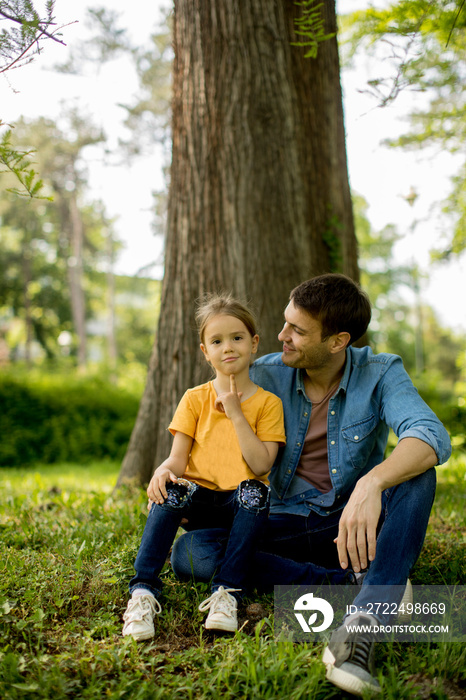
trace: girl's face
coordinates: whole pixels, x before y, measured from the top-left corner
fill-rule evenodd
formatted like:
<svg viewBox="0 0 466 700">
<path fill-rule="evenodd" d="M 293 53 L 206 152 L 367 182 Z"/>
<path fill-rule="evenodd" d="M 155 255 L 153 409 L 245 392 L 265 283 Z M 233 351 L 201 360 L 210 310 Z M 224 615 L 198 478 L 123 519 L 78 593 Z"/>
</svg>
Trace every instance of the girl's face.
<svg viewBox="0 0 466 700">
<path fill-rule="evenodd" d="M 221 314 L 213 317 L 206 325 L 204 335 L 204 342 L 200 346 L 208 362 L 212 364 L 216 372 L 226 375 L 239 374 L 245 370 L 249 371 L 251 356 L 257 352 L 259 338 L 257 334 L 252 336 L 242 321 L 235 317 Z"/>
</svg>

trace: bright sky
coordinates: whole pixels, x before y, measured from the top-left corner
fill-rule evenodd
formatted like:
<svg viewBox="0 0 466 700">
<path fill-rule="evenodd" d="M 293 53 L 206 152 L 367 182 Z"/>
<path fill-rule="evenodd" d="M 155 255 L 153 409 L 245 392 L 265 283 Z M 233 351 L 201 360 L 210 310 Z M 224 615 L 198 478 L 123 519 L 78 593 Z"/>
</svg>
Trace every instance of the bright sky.
<svg viewBox="0 0 466 700">
<path fill-rule="evenodd" d="M 443 222 L 433 207 L 449 192 L 449 178 L 456 172 L 455 161 L 445 153 L 424 154 L 392 150 L 380 145 L 381 139 L 395 136 L 403 130 L 402 116 L 417 97 L 412 94 L 400 95 L 394 105 L 380 109 L 362 91 L 374 62 L 361 60 L 356 70 L 343 73 L 343 82 L 349 169 L 352 189 L 363 196 L 369 204 L 368 216 L 375 230 L 379 230 L 389 224 L 395 224 L 400 233 L 407 232 L 396 252 L 399 261 L 416 260 L 427 273 L 430 249 L 441 244 Z M 66 62 L 67 49 L 48 42 L 44 48 L 44 54 L 32 64 L 0 77 L 0 118 L 5 122 L 14 122 L 21 114 L 30 119 L 41 115 L 57 118 L 61 100 L 73 101 L 109 134 L 114 145 L 121 133 L 125 111 L 116 104 L 130 101 L 137 91 L 137 78 L 128 61 L 123 60 L 101 67 L 95 74 L 84 77 L 58 74 L 47 69 L 55 62 Z M 110 216 L 117 216 L 116 231 L 126 246 L 117 264 L 117 272 L 133 274 L 158 255 L 151 227 L 151 191 L 163 188 L 160 166 L 161 155 L 152 153 L 129 166 L 117 167 L 103 166 L 94 154 L 88 163 L 92 199 L 102 198 Z M 442 323 L 466 331 L 465 288 L 466 258 L 463 254 L 462 260 L 443 266 L 430 267 L 422 290 L 423 298 L 434 307 Z M 106 0 L 105 5 L 121 13 L 123 25 L 128 26 L 133 40 L 144 44 L 159 17 L 160 7 L 167 6 L 168 0 L 131 0 Z M 86 7 L 95 4 L 86 0 L 57 0 L 55 13 L 62 24 L 79 20 L 63 30 L 65 42 L 70 46 L 82 37 L 85 26 L 84 18 Z M 343 0 L 344 11 L 351 11 L 366 4 L 366 0 Z M 419 195 L 412 209 L 403 198 L 413 186 Z M 419 222 L 413 231 L 413 220 Z"/>
</svg>

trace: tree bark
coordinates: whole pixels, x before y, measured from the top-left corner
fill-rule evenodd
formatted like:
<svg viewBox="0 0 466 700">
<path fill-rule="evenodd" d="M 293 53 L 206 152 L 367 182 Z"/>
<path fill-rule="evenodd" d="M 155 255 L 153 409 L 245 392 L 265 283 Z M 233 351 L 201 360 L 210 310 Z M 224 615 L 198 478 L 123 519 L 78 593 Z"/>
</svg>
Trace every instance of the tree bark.
<svg viewBox="0 0 466 700">
<path fill-rule="evenodd" d="M 23 239 L 22 254 L 23 293 L 24 299 L 25 321 L 25 353 L 24 358 L 27 366 L 31 366 L 31 350 L 33 338 L 33 330 L 30 287 L 32 275 L 31 272 L 31 242 L 28 234 L 26 234 Z"/>
<path fill-rule="evenodd" d="M 115 247 L 112 233 L 110 229 L 107 230 L 107 259 L 108 263 L 107 278 L 107 307 L 108 311 L 107 328 L 107 350 L 111 381 L 116 381 L 116 376 L 115 372 L 117 364 L 117 354 L 116 332 L 115 285 L 114 263 L 115 259 Z"/>
<path fill-rule="evenodd" d="M 227 290 L 251 303 L 260 321 L 260 354 L 281 350 L 276 337 L 283 323 L 283 311 L 292 288 L 311 276 L 330 271 L 341 271 L 357 280 L 359 276 L 347 167 L 337 39 L 320 44 L 317 59 L 304 58 L 304 50 L 290 45 L 296 38 L 293 21 L 302 9 L 290 0 L 175 0 L 172 124 L 173 147 L 168 212 L 165 268 L 159 323 L 148 374 L 147 385 L 119 479 L 147 482 L 154 468 L 167 456 L 171 443 L 166 428 L 185 389 L 207 379 L 210 372 L 199 350 L 193 319 L 196 299 L 206 292 Z M 324 0 L 325 32 L 336 32 L 335 0 Z"/>
<path fill-rule="evenodd" d="M 84 236 L 82 220 L 75 193 L 73 193 L 69 201 L 70 233 L 70 247 L 72 255 L 68 259 L 68 276 L 69 280 L 73 325 L 78 338 L 77 361 L 79 369 L 85 368 L 87 359 L 86 346 L 86 318 L 85 301 L 83 285 L 83 246 Z"/>
</svg>

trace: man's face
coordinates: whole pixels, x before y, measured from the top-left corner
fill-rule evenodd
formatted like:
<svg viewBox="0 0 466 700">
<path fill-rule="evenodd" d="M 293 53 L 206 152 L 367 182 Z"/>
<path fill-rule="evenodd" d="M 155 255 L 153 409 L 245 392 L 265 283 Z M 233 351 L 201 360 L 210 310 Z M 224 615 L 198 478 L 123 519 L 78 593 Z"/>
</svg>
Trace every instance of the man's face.
<svg viewBox="0 0 466 700">
<path fill-rule="evenodd" d="M 285 324 L 277 339 L 283 343 L 282 361 L 289 367 L 298 368 L 303 368 L 307 370 L 319 370 L 327 366 L 331 360 L 332 354 L 329 349 L 331 338 L 321 341 L 322 327 L 319 321 L 313 318 L 310 314 L 296 306 L 290 301 L 284 312 Z"/>
</svg>

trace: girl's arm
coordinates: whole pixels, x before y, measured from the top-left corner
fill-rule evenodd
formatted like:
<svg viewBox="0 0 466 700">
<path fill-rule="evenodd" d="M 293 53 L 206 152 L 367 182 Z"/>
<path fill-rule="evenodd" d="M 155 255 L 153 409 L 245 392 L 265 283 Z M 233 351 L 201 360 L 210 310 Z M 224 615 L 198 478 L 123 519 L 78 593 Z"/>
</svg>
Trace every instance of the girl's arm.
<svg viewBox="0 0 466 700">
<path fill-rule="evenodd" d="M 176 432 L 169 457 L 155 470 L 147 489 L 147 493 L 150 500 L 161 505 L 167 496 L 166 485 L 167 481 L 177 482 L 178 478 L 182 476 L 186 469 L 190 452 L 192 446 L 193 438 L 181 432 Z"/>
<path fill-rule="evenodd" d="M 236 432 L 242 453 L 244 459 L 255 475 L 261 476 L 269 472 L 275 460 L 279 447 L 278 443 L 272 442 L 262 442 L 254 432 L 244 415 L 242 411 L 240 399 L 242 395 L 237 392 L 234 375 L 230 375 L 230 392 L 220 394 L 217 398 L 215 402 L 216 407 L 224 411 L 227 416 L 232 422 Z"/>
</svg>

